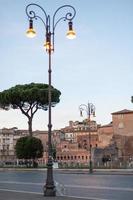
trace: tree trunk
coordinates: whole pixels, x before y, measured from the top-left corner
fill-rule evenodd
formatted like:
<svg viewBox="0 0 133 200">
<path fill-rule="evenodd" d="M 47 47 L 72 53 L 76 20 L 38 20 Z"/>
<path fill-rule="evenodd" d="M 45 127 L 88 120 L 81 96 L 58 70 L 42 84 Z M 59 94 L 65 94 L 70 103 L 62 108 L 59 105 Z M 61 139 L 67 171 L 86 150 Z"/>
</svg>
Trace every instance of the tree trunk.
<svg viewBox="0 0 133 200">
<path fill-rule="evenodd" d="M 32 117 L 29 117 L 28 120 L 28 124 L 29 136 L 33 137 L 32 136 Z"/>
</svg>

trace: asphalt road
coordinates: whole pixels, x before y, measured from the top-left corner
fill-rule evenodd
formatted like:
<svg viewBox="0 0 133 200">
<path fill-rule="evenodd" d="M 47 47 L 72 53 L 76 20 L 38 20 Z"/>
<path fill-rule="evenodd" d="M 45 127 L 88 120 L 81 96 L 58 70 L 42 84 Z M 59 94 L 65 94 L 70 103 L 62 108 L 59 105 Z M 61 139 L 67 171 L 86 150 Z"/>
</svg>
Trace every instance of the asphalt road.
<svg viewBox="0 0 133 200">
<path fill-rule="evenodd" d="M 82 173 L 78 174 L 74 173 L 62 173 L 58 171 L 59 172 L 54 172 L 54 178 L 58 192 L 58 195 L 72 196 L 77 197 L 81 197 L 86 199 L 99 200 L 133 200 L 133 175 L 128 174 L 126 175 L 122 175 L 98 174 L 94 174 L 90 175 L 87 173 L 82 174 Z M 44 171 L 0 171 L 0 193 L 3 191 L 15 191 L 23 193 L 30 193 L 43 194 L 43 187 L 45 183 L 46 177 L 46 172 Z"/>
</svg>

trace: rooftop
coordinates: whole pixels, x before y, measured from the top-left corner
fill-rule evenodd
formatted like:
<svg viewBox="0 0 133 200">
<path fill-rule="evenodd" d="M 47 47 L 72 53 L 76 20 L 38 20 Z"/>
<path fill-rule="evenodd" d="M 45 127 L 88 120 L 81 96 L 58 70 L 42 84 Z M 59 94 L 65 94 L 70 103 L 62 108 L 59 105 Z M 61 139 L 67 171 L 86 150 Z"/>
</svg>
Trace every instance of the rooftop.
<svg viewBox="0 0 133 200">
<path fill-rule="evenodd" d="M 123 109 L 123 110 L 112 113 L 112 115 L 123 114 L 133 114 L 133 110 Z"/>
</svg>

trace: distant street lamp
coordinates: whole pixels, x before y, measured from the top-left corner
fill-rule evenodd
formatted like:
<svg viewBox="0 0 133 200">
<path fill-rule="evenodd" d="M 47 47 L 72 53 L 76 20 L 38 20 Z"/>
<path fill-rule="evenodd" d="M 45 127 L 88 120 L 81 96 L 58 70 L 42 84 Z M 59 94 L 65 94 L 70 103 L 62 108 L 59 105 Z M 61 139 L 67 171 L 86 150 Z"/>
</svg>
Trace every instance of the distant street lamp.
<svg viewBox="0 0 133 200">
<path fill-rule="evenodd" d="M 52 22 L 51 20 L 51 16 L 47 14 L 43 8 L 40 5 L 32 3 L 32 4 L 27 5 L 26 9 L 26 13 L 28 17 L 29 23 L 29 27 L 26 33 L 28 37 L 33 38 L 36 34 L 36 32 L 33 26 L 33 20 L 37 20 L 38 19 L 43 23 L 45 31 L 45 42 L 44 47 L 49 56 L 49 60 L 48 77 L 48 86 L 49 84 L 48 91 L 48 155 L 47 172 L 47 176 L 46 183 L 44 187 L 44 196 L 56 196 L 56 189 L 54 184 L 53 175 L 53 170 L 52 151 L 51 132 L 52 131 L 51 114 L 51 106 L 52 108 L 51 101 L 51 72 L 52 74 L 51 65 L 51 55 L 54 51 L 54 44 L 55 30 L 57 26 L 58 23 L 63 20 L 64 21 L 68 21 L 68 30 L 67 35 L 66 33 L 67 38 L 72 39 L 76 37 L 75 31 L 73 29 L 73 23 L 72 21 L 76 14 L 76 12 L 75 8 L 70 5 L 64 5 L 58 8 L 54 13 L 52 17 Z M 40 9 L 44 15 L 44 20 L 40 15 L 36 13 L 38 12 L 32 10 L 32 8 Z M 62 17 L 58 18 L 57 14 L 60 10 L 64 9 L 65 13 Z M 62 12 L 59 13 L 62 14 Z M 65 10 L 67 9 L 68 11 Z"/>
<path fill-rule="evenodd" d="M 92 173 L 93 173 L 92 157 L 92 151 L 91 136 L 91 116 L 95 117 L 95 106 L 91 103 L 86 104 L 88 105 L 82 104 L 79 106 L 80 114 L 82 116 L 83 116 L 83 112 L 84 110 L 87 114 L 89 125 L 89 154 L 90 152 L 89 159 L 89 172 Z"/>
</svg>

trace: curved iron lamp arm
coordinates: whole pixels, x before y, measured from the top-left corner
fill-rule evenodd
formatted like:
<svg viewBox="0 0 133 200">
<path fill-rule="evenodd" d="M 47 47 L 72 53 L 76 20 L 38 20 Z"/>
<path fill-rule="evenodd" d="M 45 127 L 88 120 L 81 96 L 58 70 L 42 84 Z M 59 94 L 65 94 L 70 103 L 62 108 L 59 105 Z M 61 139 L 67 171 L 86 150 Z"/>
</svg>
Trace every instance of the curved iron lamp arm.
<svg viewBox="0 0 133 200">
<path fill-rule="evenodd" d="M 95 106 L 91 103 L 86 104 L 88 105 L 82 104 L 79 106 L 79 110 L 80 110 L 82 116 L 82 111 L 85 111 L 86 112 L 88 117 L 90 118 L 90 115 L 95 115 Z"/>
<path fill-rule="evenodd" d="M 68 21 L 72 21 L 76 14 L 76 11 L 74 7 L 70 5 L 64 5 L 60 7 L 55 11 L 55 12 L 53 16 L 53 23 L 52 27 L 53 25 L 52 29 L 53 28 L 52 32 L 53 38 L 52 37 L 53 42 L 52 40 L 53 46 L 54 49 L 54 36 L 56 27 L 59 22 L 63 20 L 66 21 L 67 20 Z M 56 16 L 58 12 L 62 9 L 64 8 L 69 8 L 73 11 L 69 12 L 71 11 L 66 12 L 66 14 L 62 17 L 57 20 L 56 21 Z"/>
<path fill-rule="evenodd" d="M 26 13 L 29 19 L 33 19 L 31 20 L 39 18 L 43 23 L 45 27 L 45 29 L 48 23 L 48 16 L 45 11 L 40 5 L 33 3 L 32 3 L 26 6 Z M 42 17 L 38 16 L 35 11 L 31 10 L 29 10 L 30 8 L 31 7 L 33 6 L 37 7 L 41 9 L 45 16 L 45 20 L 42 19 Z"/>
<path fill-rule="evenodd" d="M 52 49 L 54 52 L 54 40 L 55 30 L 58 23 L 63 20 L 66 21 L 70 21 L 68 22 L 72 21 L 76 14 L 76 11 L 74 7 L 70 5 L 64 5 L 58 8 L 53 15 L 52 20 L 52 28 L 51 26 L 51 22 L 50 15 L 47 15 L 46 11 L 39 5 L 34 3 L 27 5 L 26 9 L 26 13 L 29 19 L 31 20 L 36 19 L 40 19 L 44 25 L 45 26 L 46 34 L 46 41 L 48 36 L 49 37 L 51 38 L 50 40 L 52 44 Z M 36 13 L 35 11 L 31 9 L 31 10 L 29 9 L 33 6 L 34 6 L 42 10 L 43 14 L 44 12 L 45 19 L 44 19 L 37 14 Z M 70 9 L 70 11 L 66 12 L 66 14 L 62 17 L 60 17 L 60 18 L 56 20 L 56 16 L 59 11 L 65 8 L 66 8 Z"/>
<path fill-rule="evenodd" d="M 54 32 L 56 27 L 59 22 L 63 19 L 65 20 L 63 21 L 69 20 L 67 21 L 72 21 L 76 14 L 76 11 L 74 7 L 70 5 L 66 5 L 59 7 L 55 12 L 53 16 L 53 34 Z M 72 12 L 68 12 L 65 14 L 66 15 L 60 18 L 55 22 L 56 14 L 62 9 L 64 8 L 69 8 L 73 11 Z"/>
<path fill-rule="evenodd" d="M 87 114 L 88 116 L 88 109 L 87 105 L 83 104 L 82 103 L 79 107 L 80 113 L 82 117 L 82 111 L 85 111 Z"/>
</svg>

